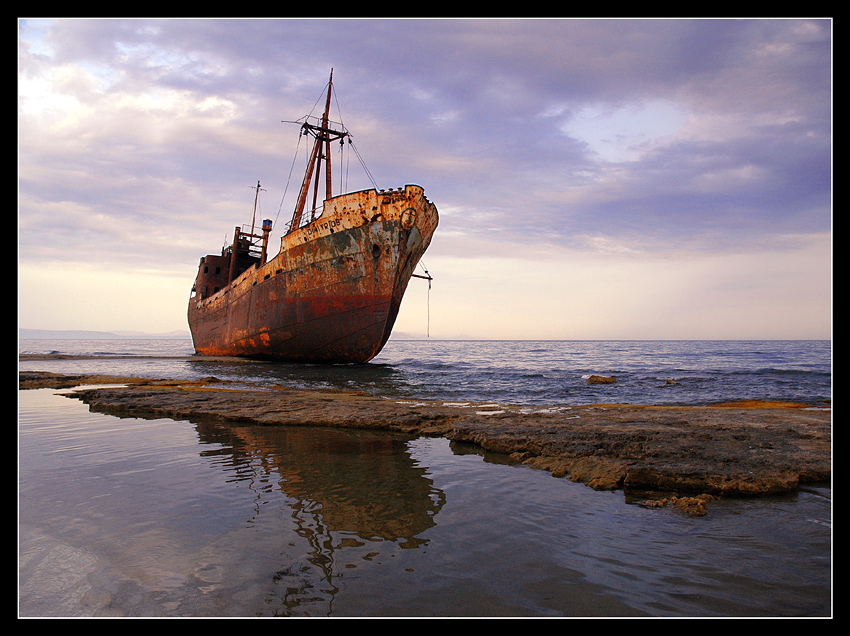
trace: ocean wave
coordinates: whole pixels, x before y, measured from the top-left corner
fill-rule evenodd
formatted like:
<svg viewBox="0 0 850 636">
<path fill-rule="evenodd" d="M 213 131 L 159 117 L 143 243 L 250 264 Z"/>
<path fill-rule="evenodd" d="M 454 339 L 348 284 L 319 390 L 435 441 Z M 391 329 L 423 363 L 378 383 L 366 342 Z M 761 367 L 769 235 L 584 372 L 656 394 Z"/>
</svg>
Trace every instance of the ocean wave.
<svg viewBox="0 0 850 636">
<path fill-rule="evenodd" d="M 190 342 L 113 341 L 21 341 L 20 351 L 62 355 L 97 354 L 97 359 L 84 361 L 50 361 L 51 369 L 73 368 L 73 372 L 100 372 L 103 368 L 116 375 L 142 375 L 155 369 L 156 376 L 197 377 L 209 376 L 303 388 L 351 388 L 394 399 L 468 401 L 524 405 L 550 405 L 607 402 L 658 404 L 706 404 L 736 400 L 776 400 L 818 404 L 829 403 L 832 394 L 830 342 L 762 341 L 745 343 L 648 341 L 621 343 L 559 341 L 550 343 L 507 341 L 390 341 L 378 358 L 366 365 L 308 365 L 263 363 L 247 361 L 206 361 L 169 356 L 188 355 Z M 587 379 L 591 374 L 616 377 L 613 384 L 589 385 Z"/>
</svg>

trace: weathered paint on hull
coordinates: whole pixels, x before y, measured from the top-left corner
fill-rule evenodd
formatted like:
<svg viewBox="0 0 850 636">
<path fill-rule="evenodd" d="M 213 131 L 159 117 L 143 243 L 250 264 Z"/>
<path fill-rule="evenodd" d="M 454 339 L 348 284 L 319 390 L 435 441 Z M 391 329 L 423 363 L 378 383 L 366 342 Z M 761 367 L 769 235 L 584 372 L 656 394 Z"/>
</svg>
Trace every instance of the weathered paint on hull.
<svg viewBox="0 0 850 636">
<path fill-rule="evenodd" d="M 339 196 L 325 202 L 323 214 L 315 221 L 281 238 L 280 254 L 258 267 L 253 267 L 212 295 L 201 294 L 190 299 L 188 317 L 196 351 L 201 355 L 234 356 L 294 362 L 365 363 L 379 353 L 389 337 L 410 277 L 429 244 L 438 222 L 438 212 L 419 186 L 407 186 L 402 190 L 383 192 L 368 190 Z M 218 255 L 202 258 L 194 290 L 207 289 L 214 274 L 203 272 Z"/>
</svg>

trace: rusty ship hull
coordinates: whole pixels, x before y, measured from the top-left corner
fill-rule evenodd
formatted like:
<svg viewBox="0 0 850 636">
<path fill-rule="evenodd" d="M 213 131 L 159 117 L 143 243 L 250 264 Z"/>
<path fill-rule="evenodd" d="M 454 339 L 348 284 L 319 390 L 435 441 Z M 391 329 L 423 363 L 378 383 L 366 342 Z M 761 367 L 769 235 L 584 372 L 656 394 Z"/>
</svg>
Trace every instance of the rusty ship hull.
<svg viewBox="0 0 850 636">
<path fill-rule="evenodd" d="M 319 217 L 282 236 L 279 255 L 267 260 L 265 243 L 260 256 L 246 259 L 238 250 L 239 227 L 231 250 L 201 258 L 188 309 L 188 319 L 196 352 L 201 355 L 242 357 L 289 362 L 334 363 L 365 363 L 378 354 L 390 336 L 405 290 L 438 225 L 437 209 L 425 196 L 422 187 L 410 185 L 391 191 L 365 190 L 326 199 Z"/>
</svg>

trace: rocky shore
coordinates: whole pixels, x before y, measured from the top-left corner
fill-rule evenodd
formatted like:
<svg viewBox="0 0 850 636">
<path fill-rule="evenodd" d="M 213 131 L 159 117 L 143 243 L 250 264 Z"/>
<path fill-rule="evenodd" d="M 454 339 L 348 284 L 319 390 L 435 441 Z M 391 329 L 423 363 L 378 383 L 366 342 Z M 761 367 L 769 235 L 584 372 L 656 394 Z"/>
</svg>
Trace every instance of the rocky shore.
<svg viewBox="0 0 850 636">
<path fill-rule="evenodd" d="M 716 497 L 751 496 L 789 492 L 803 483 L 829 482 L 831 478 L 831 410 L 796 404 L 761 402 L 689 407 L 616 405 L 568 406 L 537 408 L 490 404 L 402 401 L 343 391 L 310 391 L 237 385 L 210 378 L 192 382 L 88 375 L 71 376 L 37 372 L 19 372 L 19 388 L 66 388 L 84 385 L 124 385 L 82 387 L 67 395 L 82 400 L 94 411 L 133 417 L 164 417 L 194 421 L 207 420 L 240 425 L 354 427 L 404 432 L 411 435 L 442 436 L 458 443 L 475 444 L 486 451 L 503 454 L 512 460 L 599 489 L 621 489 L 629 493 L 655 493 L 646 500 L 648 505 L 674 504 L 693 515 L 705 514 L 707 502 Z"/>
</svg>

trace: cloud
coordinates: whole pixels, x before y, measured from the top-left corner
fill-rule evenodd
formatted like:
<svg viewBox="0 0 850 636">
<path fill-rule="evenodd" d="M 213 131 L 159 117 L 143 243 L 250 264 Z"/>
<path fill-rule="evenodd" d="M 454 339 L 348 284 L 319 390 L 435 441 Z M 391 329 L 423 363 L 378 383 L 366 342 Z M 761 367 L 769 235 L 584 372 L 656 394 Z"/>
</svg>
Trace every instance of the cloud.
<svg viewBox="0 0 850 636">
<path fill-rule="evenodd" d="M 811 244 L 829 251 L 831 226 L 832 21 L 795 19 L 759 20 L 263 19 L 57 19 L 19 22 L 19 267 L 44 274 L 43 262 L 81 272 L 91 264 L 144 279 L 147 261 L 168 274 L 194 269 L 200 256 L 217 251 L 234 226 L 249 220 L 256 181 L 263 183 L 262 213 L 280 229 L 290 216 L 300 165 L 296 120 L 317 105 L 332 67 L 339 113 L 380 188 L 418 182 L 441 211 L 441 224 L 425 262 L 441 274 L 451 317 L 475 315 L 459 280 L 496 298 L 504 285 L 491 275 L 525 270 L 533 280 L 572 275 L 569 263 L 595 284 L 574 289 L 577 298 L 601 298 L 595 288 L 618 285 L 602 273 L 615 271 L 634 294 L 607 294 L 621 298 L 655 297 L 679 283 L 651 268 L 675 261 L 676 269 L 708 272 L 725 262 L 754 263 L 730 275 L 771 308 L 777 303 L 765 264 L 786 253 L 785 297 L 798 297 L 802 279 L 830 280 L 831 262 L 811 257 Z M 35 302 L 26 288 L 21 293 L 21 319 L 39 313 L 42 327 L 60 327 L 64 316 L 28 311 Z M 528 334 L 528 326 L 504 313 L 493 318 L 493 333 Z M 371 186 L 352 156 L 350 166 L 337 172 L 354 189 Z M 688 277 L 692 289 L 709 293 L 710 275 Z M 184 323 L 185 299 L 163 311 Z M 829 314 L 829 292 L 819 287 L 818 311 Z M 566 312 L 557 301 L 545 302 L 552 316 Z M 141 324 L 110 327 L 145 330 Z"/>
</svg>

